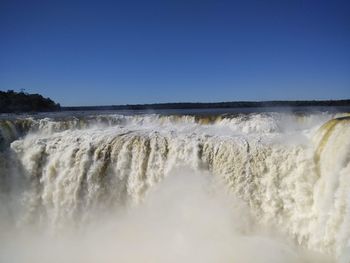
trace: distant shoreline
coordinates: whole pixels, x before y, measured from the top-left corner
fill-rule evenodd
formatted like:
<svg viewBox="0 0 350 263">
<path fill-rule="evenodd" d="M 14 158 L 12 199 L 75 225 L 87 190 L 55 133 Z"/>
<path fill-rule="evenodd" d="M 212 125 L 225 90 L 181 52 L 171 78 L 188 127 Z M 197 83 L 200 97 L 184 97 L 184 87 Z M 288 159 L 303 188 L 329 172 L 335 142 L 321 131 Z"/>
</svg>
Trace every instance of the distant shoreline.
<svg viewBox="0 0 350 263">
<path fill-rule="evenodd" d="M 60 105 L 49 98 L 45 98 L 39 94 L 33 94 L 25 93 L 23 89 L 19 92 L 12 90 L 6 91 L 0 91 L 0 114 L 7 113 L 25 113 L 32 112 L 30 113 L 43 112 L 51 112 L 60 111 L 61 108 Z"/>
<path fill-rule="evenodd" d="M 188 109 L 212 109 L 247 108 L 284 107 L 336 107 L 350 107 L 350 98 L 345 100 L 313 100 L 291 101 L 247 101 L 225 102 L 203 103 L 165 103 L 143 104 L 112 105 L 98 106 L 61 106 L 61 111 L 89 111 L 112 110 L 155 110 Z"/>
</svg>

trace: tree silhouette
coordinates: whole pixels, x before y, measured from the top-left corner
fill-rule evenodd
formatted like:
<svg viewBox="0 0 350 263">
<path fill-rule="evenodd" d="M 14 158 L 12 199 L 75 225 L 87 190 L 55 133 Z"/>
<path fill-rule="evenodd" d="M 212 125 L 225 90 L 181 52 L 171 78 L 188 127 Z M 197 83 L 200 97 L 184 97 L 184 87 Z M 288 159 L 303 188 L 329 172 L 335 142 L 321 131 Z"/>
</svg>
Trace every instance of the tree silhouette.
<svg viewBox="0 0 350 263">
<path fill-rule="evenodd" d="M 0 113 L 23 112 L 36 112 L 55 111 L 60 110 L 60 104 L 56 103 L 49 98 L 45 98 L 39 94 L 31 94 L 25 93 L 23 88 L 20 92 L 16 92 L 12 90 L 6 91 L 8 92 L 0 91 Z"/>
</svg>

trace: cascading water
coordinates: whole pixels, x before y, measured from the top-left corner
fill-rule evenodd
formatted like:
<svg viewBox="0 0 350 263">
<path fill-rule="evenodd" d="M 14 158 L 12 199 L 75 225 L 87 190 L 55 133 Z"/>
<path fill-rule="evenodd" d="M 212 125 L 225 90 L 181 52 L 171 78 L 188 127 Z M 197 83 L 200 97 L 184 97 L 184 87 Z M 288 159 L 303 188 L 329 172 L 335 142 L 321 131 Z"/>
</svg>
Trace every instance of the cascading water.
<svg viewBox="0 0 350 263">
<path fill-rule="evenodd" d="M 135 217 L 126 217 L 128 222 L 117 227 L 117 235 L 129 228 L 137 229 L 139 224 L 151 224 L 154 231 L 177 235 L 159 227 L 153 227 L 154 222 L 177 218 L 181 219 L 184 214 L 197 222 L 184 232 L 200 227 L 196 236 L 209 231 L 213 225 L 219 228 L 234 220 L 240 236 L 252 236 L 256 228 L 265 229 L 271 235 L 281 236 L 295 247 L 295 257 L 285 254 L 285 250 L 274 245 L 265 249 L 283 251 L 273 258 L 267 253 L 258 258 L 247 258 L 250 252 L 247 247 L 243 248 L 246 241 L 228 238 L 231 232 L 225 228 L 224 239 L 211 232 L 214 241 L 210 245 L 221 243 L 222 248 L 218 254 L 186 258 L 187 253 L 179 253 L 170 258 L 160 256 L 161 252 L 148 254 L 139 258 L 120 253 L 109 261 L 100 257 L 90 262 L 142 262 L 175 262 L 176 256 L 184 262 L 320 262 L 318 257 L 300 256 L 301 250 L 319 252 L 327 261 L 350 262 L 350 118 L 345 114 L 318 113 L 302 115 L 283 113 L 265 113 L 224 116 L 163 116 L 154 114 L 129 116 L 115 115 L 104 115 L 57 118 L 0 120 L 1 153 L 0 158 L 0 175 L 1 229 L 25 229 L 33 226 L 40 232 L 48 232 L 51 237 L 68 229 L 79 229 L 84 232 L 84 228 L 103 217 L 118 221 L 131 211 L 137 210 L 138 224 L 134 223 Z M 219 197 L 219 200 L 234 198 L 236 217 L 232 218 L 222 209 L 216 212 L 217 204 L 211 203 L 210 198 L 203 203 L 203 194 L 182 192 L 188 185 L 195 185 L 201 181 L 192 180 L 192 173 L 213 179 L 212 184 L 220 184 L 219 188 L 231 197 Z M 153 210 L 142 208 L 151 199 L 157 199 L 153 189 L 161 190 L 163 184 L 177 173 L 187 175 L 181 177 L 181 185 L 170 198 L 165 194 L 167 202 Z M 128 237 L 109 240 L 126 249 L 130 236 L 139 235 L 145 239 L 137 248 L 142 250 L 150 244 L 154 235 L 145 234 L 140 230 L 128 233 Z M 176 206 L 177 200 L 187 196 L 186 203 L 188 210 L 181 208 L 171 212 L 164 207 Z M 191 236 L 191 250 L 206 249 L 198 239 Z M 257 247 L 266 245 L 266 239 L 258 239 L 249 245 L 256 253 Z M 193 214 L 197 205 L 205 210 L 205 214 Z M 239 248 L 246 252 L 244 256 L 236 251 L 232 256 L 229 251 Z M 176 247 L 189 241 L 176 239 Z M 237 224 L 241 213 L 247 222 Z M 6 255 L 13 262 L 24 262 L 12 256 Z M 225 220 L 215 222 L 223 213 Z M 211 211 L 218 214 L 217 218 L 212 218 Z M 3 237 L 0 241 L 9 241 L 9 237 Z M 159 216 L 162 209 L 168 212 Z M 203 221 L 206 216 L 211 220 Z M 71 261 L 80 262 L 80 258 Z"/>
</svg>

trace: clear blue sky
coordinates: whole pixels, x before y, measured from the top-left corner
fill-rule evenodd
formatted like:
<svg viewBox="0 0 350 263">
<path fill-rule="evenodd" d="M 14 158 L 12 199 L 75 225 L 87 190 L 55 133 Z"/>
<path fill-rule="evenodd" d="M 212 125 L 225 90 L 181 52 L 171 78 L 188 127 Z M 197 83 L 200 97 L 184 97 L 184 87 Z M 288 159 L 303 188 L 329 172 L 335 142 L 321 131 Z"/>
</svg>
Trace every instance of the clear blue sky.
<svg viewBox="0 0 350 263">
<path fill-rule="evenodd" d="M 331 99 L 350 98 L 350 1 L 331 0 L 327 1 L 273 0 L 211 1 L 207 0 L 141 1 L 71 1 L 0 0 L 0 90 L 23 89 L 30 93 L 39 93 L 48 96 L 64 105 L 98 105 L 163 102 L 258 100 Z"/>
</svg>

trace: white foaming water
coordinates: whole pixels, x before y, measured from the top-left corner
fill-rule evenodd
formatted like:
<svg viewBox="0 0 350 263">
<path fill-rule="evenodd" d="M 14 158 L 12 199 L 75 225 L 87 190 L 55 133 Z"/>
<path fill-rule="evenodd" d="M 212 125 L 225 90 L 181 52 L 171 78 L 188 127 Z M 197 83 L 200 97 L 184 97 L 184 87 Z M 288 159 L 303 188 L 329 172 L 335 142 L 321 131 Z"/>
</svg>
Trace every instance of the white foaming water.
<svg viewBox="0 0 350 263">
<path fill-rule="evenodd" d="M 63 252 L 63 262 L 292 262 L 340 262 L 350 262 L 350 119 L 342 115 L 316 114 L 301 116 L 279 113 L 219 117 L 169 116 L 148 115 L 134 116 L 109 115 L 59 120 L 42 119 L 38 120 L 30 119 L 1 122 L 3 150 L 1 157 L 1 227 L 6 234 L 0 240 L 7 243 L 0 252 L 4 262 L 58 262 Z M 35 252 L 43 246 L 49 253 L 40 252 L 43 256 L 35 257 Z M 11 147 L 6 149 L 12 140 Z"/>
</svg>

